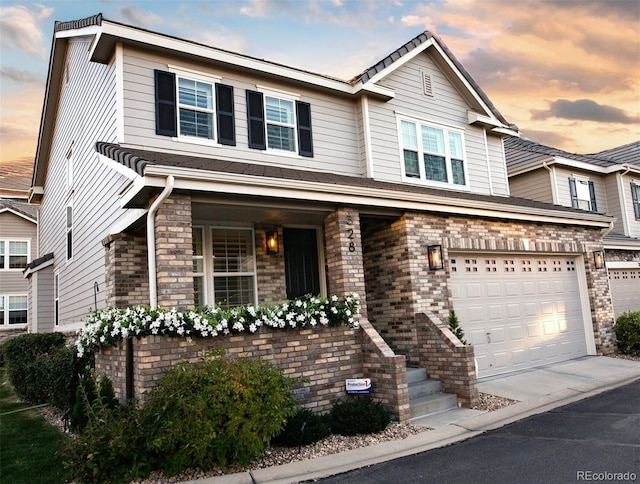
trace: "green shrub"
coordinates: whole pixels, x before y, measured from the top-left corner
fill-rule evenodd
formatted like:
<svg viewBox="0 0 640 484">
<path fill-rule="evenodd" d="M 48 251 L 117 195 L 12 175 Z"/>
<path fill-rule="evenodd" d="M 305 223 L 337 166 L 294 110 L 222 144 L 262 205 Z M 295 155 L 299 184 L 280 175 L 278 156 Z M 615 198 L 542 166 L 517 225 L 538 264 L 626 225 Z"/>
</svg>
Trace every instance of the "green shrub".
<svg viewBox="0 0 640 484">
<path fill-rule="evenodd" d="M 618 348 L 621 353 L 636 356 L 640 356 L 640 311 L 636 311 L 632 312 L 628 311 L 620 315 L 616 321 L 615 330 L 617 340 Z"/>
<path fill-rule="evenodd" d="M 283 376 L 282 371 L 271 364 L 263 361 L 240 358 L 215 357 L 196 363 L 184 362 L 166 372 L 160 382 L 150 393 L 150 398 L 143 407 L 145 432 L 149 451 L 153 453 L 161 469 L 168 473 L 175 473 L 194 466 L 206 470 L 215 464 L 223 466 L 229 463 L 247 463 L 261 454 L 274 436 L 282 429 L 288 417 L 294 414 L 297 406 L 290 389 L 292 382 Z"/>
<path fill-rule="evenodd" d="M 64 402 L 73 398 L 74 390 L 70 392 L 71 397 L 67 398 L 59 394 L 73 387 L 74 370 L 69 371 L 70 366 L 75 365 L 73 353 L 65 351 L 65 337 L 60 333 L 37 333 L 20 335 L 6 342 L 3 346 L 9 378 L 19 398 L 34 404 L 50 403 L 51 394 L 56 393 L 53 399 L 56 403 L 64 406 Z M 72 358 L 71 362 L 67 362 L 66 358 Z"/>
<path fill-rule="evenodd" d="M 64 464 L 71 474 L 75 482 L 92 483 L 126 483 L 132 480 L 148 476 L 153 467 L 153 461 L 145 447 L 144 430 L 141 426 L 141 413 L 139 407 L 133 402 L 126 406 L 111 408 L 98 397 L 88 411 L 89 416 L 82 433 L 69 440 L 62 451 Z"/>
<path fill-rule="evenodd" d="M 339 402 L 333 405 L 330 415 L 332 431 L 337 434 L 346 435 L 366 434 L 378 432 L 384 430 L 391 421 L 391 413 L 379 402 L 374 402 L 368 397 L 358 397 L 358 398 Z"/>
<path fill-rule="evenodd" d="M 331 432 L 331 428 L 328 414 L 323 415 L 315 414 L 307 409 L 299 408 L 297 412 L 287 420 L 286 424 L 283 429 L 271 442 L 274 445 L 288 447 L 293 447 L 301 445 L 309 445 L 329 436 Z"/>
<path fill-rule="evenodd" d="M 462 344 L 466 345 L 467 343 L 464 336 L 464 331 L 460 325 L 459 320 L 455 312 L 455 310 L 451 309 L 449 318 L 448 320 L 449 328 Z"/>
</svg>

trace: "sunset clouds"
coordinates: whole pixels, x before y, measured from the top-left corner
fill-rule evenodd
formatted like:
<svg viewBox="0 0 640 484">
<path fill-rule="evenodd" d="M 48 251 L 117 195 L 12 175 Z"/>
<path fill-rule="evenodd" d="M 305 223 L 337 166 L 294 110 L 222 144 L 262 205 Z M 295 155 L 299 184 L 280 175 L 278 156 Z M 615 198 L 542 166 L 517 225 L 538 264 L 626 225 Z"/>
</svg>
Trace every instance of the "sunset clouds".
<svg viewBox="0 0 640 484">
<path fill-rule="evenodd" d="M 345 79 L 351 78 L 426 29 L 440 36 L 508 120 L 520 127 L 523 136 L 563 150 L 586 153 L 604 150 L 640 139 L 640 4 L 637 0 L 561 1 L 452 0 L 448 1 L 259 0 L 166 2 L 134 1 L 104 2 L 55 1 L 2 3 L 0 7 L 0 160 L 33 159 L 36 144 L 54 20 L 68 21 L 101 13 L 108 19 Z"/>
</svg>

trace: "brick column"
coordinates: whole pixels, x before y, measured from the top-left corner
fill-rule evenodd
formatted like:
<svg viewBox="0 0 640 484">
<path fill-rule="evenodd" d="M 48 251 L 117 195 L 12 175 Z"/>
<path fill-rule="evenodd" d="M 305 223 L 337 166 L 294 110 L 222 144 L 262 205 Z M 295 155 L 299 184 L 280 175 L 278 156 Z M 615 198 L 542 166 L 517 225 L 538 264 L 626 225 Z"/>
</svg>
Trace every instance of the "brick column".
<svg viewBox="0 0 640 484">
<path fill-rule="evenodd" d="M 360 297 L 362 317 L 367 318 L 366 303 L 366 290 L 364 273 L 363 256 L 359 213 L 351 208 L 340 208 L 325 218 L 325 247 L 329 294 L 342 296 L 350 292 L 356 292 Z"/>
<path fill-rule="evenodd" d="M 192 227 L 191 197 L 187 194 L 177 194 L 173 193 L 159 208 L 155 220 L 157 292 L 159 307 L 174 308 L 181 310 L 190 309 L 194 306 Z"/>
<path fill-rule="evenodd" d="M 102 241 L 105 248 L 105 259 L 106 307 L 112 307 L 125 308 L 131 306 L 149 304 L 148 268 L 146 236 L 136 236 L 124 233 L 120 233 L 109 236 Z"/>
</svg>

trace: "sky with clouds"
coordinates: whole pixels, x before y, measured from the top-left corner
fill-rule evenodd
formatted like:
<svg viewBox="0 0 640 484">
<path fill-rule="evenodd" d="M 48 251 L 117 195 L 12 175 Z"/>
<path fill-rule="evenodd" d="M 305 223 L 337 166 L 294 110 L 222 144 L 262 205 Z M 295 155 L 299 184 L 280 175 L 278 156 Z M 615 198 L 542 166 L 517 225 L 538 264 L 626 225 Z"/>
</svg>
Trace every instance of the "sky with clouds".
<svg viewBox="0 0 640 484">
<path fill-rule="evenodd" d="M 190 1 L 148 0 L 22 1 L 0 0 L 0 161 L 32 160 L 35 153 L 54 22 L 81 19 L 101 12 L 107 19 L 348 80 L 426 29 L 440 36 L 509 122 L 519 125 L 522 136 L 553 147 L 576 153 L 593 153 L 640 140 L 640 0 L 244 0 Z"/>
</svg>

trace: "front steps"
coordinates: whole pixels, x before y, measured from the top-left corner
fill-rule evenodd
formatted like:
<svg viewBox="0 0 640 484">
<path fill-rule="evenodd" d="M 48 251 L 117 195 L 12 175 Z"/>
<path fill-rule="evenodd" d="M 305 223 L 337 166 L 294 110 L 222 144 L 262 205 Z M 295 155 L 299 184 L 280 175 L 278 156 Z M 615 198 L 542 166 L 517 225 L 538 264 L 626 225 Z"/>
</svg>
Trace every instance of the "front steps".
<svg viewBox="0 0 640 484">
<path fill-rule="evenodd" d="M 463 408 L 459 408 L 456 395 L 443 393 L 440 381 L 427 379 L 426 369 L 420 368 L 407 368 L 407 379 L 409 396 L 411 423 L 418 426 L 435 428 L 483 413 L 482 411 Z"/>
</svg>

